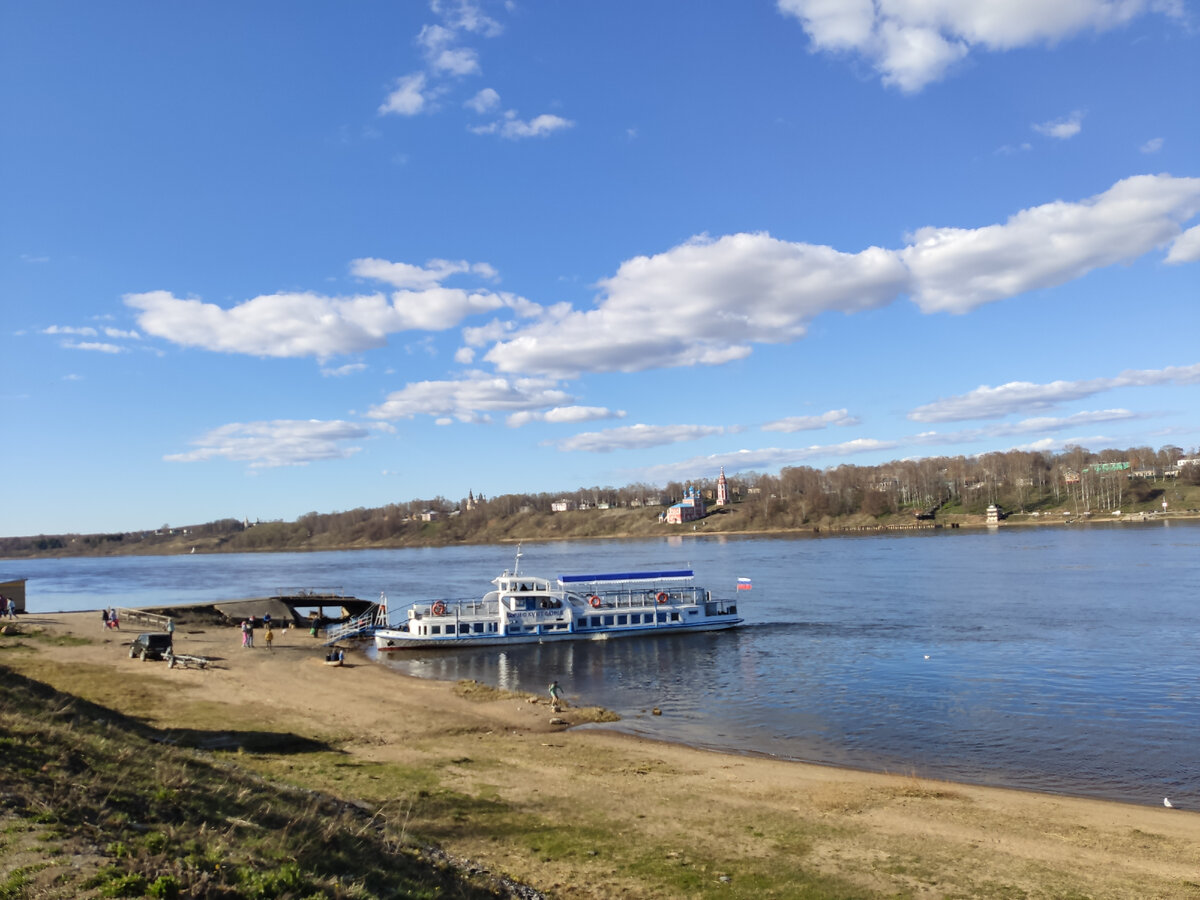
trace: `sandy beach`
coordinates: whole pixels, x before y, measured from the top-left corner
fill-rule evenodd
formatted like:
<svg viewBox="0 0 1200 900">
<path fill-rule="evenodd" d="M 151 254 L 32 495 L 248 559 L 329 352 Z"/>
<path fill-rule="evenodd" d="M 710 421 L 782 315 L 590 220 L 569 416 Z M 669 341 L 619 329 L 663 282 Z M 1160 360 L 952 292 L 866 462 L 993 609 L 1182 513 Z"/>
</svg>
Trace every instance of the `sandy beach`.
<svg viewBox="0 0 1200 900">
<path fill-rule="evenodd" d="M 645 860 L 687 870 L 697 885 L 714 886 L 730 896 L 794 896 L 791 885 L 799 872 L 845 886 L 845 895 L 943 897 L 1200 897 L 1200 815 L 1193 811 L 1037 794 L 717 753 L 574 726 L 597 718 L 565 685 L 570 706 L 556 714 L 543 698 L 516 697 L 454 684 L 407 678 L 351 652 L 342 668 L 325 666 L 317 643 L 305 631 L 276 631 L 273 647 L 242 648 L 237 628 L 181 625 L 176 635 L 177 651 L 213 659 L 204 670 L 129 659 L 127 646 L 137 630 L 104 631 L 97 613 L 24 615 L 21 630 L 87 641 L 30 640 L 3 660 L 16 671 L 161 727 L 211 730 L 213 749 L 237 752 L 239 761 L 266 774 L 394 810 L 401 801 L 408 831 L 557 897 L 672 897 L 691 893 L 647 867 Z M 331 752 L 290 755 L 256 750 L 253 735 L 287 733 L 322 741 Z"/>
</svg>

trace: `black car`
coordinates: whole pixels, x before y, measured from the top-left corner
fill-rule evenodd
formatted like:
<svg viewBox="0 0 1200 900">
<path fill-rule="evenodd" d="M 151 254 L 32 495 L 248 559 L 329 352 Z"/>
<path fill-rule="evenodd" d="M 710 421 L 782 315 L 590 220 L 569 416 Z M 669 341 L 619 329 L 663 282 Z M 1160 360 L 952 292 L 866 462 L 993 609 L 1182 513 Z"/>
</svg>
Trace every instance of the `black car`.
<svg viewBox="0 0 1200 900">
<path fill-rule="evenodd" d="M 143 661 L 164 659 L 172 646 L 172 635 L 165 632 L 140 633 L 131 644 L 129 652 L 130 658 L 140 657 Z"/>
</svg>

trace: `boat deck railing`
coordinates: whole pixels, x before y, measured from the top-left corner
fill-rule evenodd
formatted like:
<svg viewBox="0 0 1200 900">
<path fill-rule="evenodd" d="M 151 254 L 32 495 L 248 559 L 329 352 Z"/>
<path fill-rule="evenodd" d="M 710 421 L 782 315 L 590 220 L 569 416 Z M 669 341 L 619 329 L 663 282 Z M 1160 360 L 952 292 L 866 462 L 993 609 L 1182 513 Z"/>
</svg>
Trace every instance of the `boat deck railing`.
<svg viewBox="0 0 1200 900">
<path fill-rule="evenodd" d="M 707 592 L 703 588 L 695 587 L 664 587 L 647 589 L 643 587 L 618 589 L 605 589 L 592 592 L 584 591 L 582 596 L 590 605 L 595 606 L 592 596 L 599 598 L 599 608 L 629 608 L 670 603 L 674 605 L 696 605 L 705 600 Z"/>
</svg>

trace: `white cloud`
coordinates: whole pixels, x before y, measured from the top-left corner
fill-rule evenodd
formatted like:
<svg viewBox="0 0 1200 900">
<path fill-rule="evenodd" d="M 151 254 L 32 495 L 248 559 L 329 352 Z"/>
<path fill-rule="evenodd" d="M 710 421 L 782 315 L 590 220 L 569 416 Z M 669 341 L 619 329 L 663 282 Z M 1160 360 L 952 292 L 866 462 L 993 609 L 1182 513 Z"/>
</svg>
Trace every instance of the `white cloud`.
<svg viewBox="0 0 1200 900">
<path fill-rule="evenodd" d="M 624 418 L 626 414 L 623 410 L 614 411 L 604 407 L 572 406 L 556 407 L 543 411 L 521 411 L 507 417 L 506 424 L 511 427 L 518 427 L 534 422 L 543 422 L 551 424 L 577 424 L 582 422 L 614 418 Z"/>
<path fill-rule="evenodd" d="M 1200 383 L 1200 363 L 1188 366 L 1149 370 L 1128 370 L 1114 377 L 1075 381 L 1057 381 L 1045 384 L 1026 382 L 1011 382 L 997 387 L 981 386 L 965 394 L 942 399 L 910 411 L 907 416 L 911 421 L 936 422 L 997 418 L 1014 413 L 1048 410 L 1066 402 L 1074 401 L 1106 391 L 1125 387 Z"/>
<path fill-rule="evenodd" d="M 484 357 L 502 372 L 525 372 L 567 377 L 586 371 L 631 371 L 680 366 L 721 364 L 748 356 L 754 343 L 785 343 L 802 338 L 809 322 L 823 312 L 851 312 L 885 306 L 907 293 L 923 312 L 967 312 L 979 305 L 1064 283 L 1101 267 L 1132 260 L 1179 236 L 1182 223 L 1200 212 L 1200 179 L 1162 175 L 1129 177 L 1099 195 L 1077 202 L 1057 201 L 1021 211 L 1002 223 L 973 229 L 928 227 L 916 231 L 907 247 L 895 251 L 874 246 L 853 254 L 825 246 L 786 242 L 764 234 L 736 234 L 714 239 L 702 235 L 660 254 L 625 261 L 614 276 L 598 283 L 602 293 L 593 309 L 547 308 L 538 322 L 520 329 L 496 326 L 463 337 L 471 345 L 497 340 Z M 1172 261 L 1189 259 L 1191 234 L 1172 253 Z"/>
<path fill-rule="evenodd" d="M 470 48 L 453 48 L 442 50 L 429 61 L 435 72 L 451 74 L 457 76 L 463 76 L 480 73 L 480 68 L 477 51 Z"/>
<path fill-rule="evenodd" d="M 1181 223 L 1200 212 L 1200 179 L 1162 176 L 1136 176 L 1122 180 L 1103 193 L 1077 203 L 1058 201 L 1020 211 L 1003 223 L 974 229 L 926 227 L 918 230 L 901 256 L 913 275 L 913 298 L 924 312 L 964 312 L 982 304 L 1076 279 L 1095 269 L 1136 258 L 1178 236 Z"/>
<path fill-rule="evenodd" d="M 360 425 L 342 421 L 296 420 L 275 420 L 244 423 L 233 423 L 216 428 L 190 443 L 196 448 L 188 452 L 163 456 L 166 461 L 185 462 L 207 461 L 220 458 L 248 463 L 252 469 L 305 464 L 314 461 L 347 458 L 360 451 L 362 447 L 344 445 L 348 441 L 362 440 L 370 435 L 368 429 Z"/>
<path fill-rule="evenodd" d="M 465 102 L 464 106 L 480 114 L 486 113 L 498 107 L 500 103 L 500 95 L 493 88 L 485 88 L 476 93 L 472 98 Z"/>
<path fill-rule="evenodd" d="M 126 348 L 110 343 L 104 342 L 64 341 L 62 345 L 64 348 L 106 353 L 111 354 L 118 354 L 124 352 Z"/>
<path fill-rule="evenodd" d="M 195 299 L 180 299 L 165 290 L 125 295 L 125 304 L 139 310 L 138 323 L 144 332 L 180 344 L 209 350 L 272 357 L 314 356 L 320 359 L 384 346 L 388 334 L 410 330 L 439 331 L 459 325 L 467 316 L 510 308 L 517 316 L 536 316 L 541 307 L 513 294 L 442 287 L 439 280 L 465 271 L 491 279 L 497 275 L 489 264 L 433 260 L 425 267 L 364 257 L 351 263 L 355 275 L 398 285 L 412 285 L 417 289 L 346 297 L 331 297 L 314 293 L 281 293 L 256 297 L 227 309 Z"/>
<path fill-rule="evenodd" d="M 472 273 L 494 281 L 497 276 L 496 270 L 487 263 L 470 263 L 464 260 L 458 261 L 435 259 L 428 261 L 425 267 L 374 258 L 360 258 L 351 261 L 350 270 L 354 276 L 385 282 L 395 287 L 421 290 L 433 287 L 455 274 Z"/>
<path fill-rule="evenodd" d="M 500 23 L 483 13 L 480 4 L 471 0 L 433 0 L 430 4 L 431 10 L 442 17 L 449 27 L 488 37 L 498 36 L 503 30 Z"/>
<path fill-rule="evenodd" d="M 960 430 L 953 432 L 926 432 L 906 438 L 901 442 L 925 445 L 939 445 L 965 443 L 977 443 L 998 438 L 1060 431 L 1098 423 L 1138 419 L 1147 417 L 1122 408 L 1082 412 L 1063 417 L 1034 417 L 1010 423 L 998 423 L 981 428 Z"/>
<path fill-rule="evenodd" d="M 557 131 L 572 127 L 575 122 L 552 114 L 543 114 L 527 121 L 519 119 L 515 110 L 507 110 L 501 119 L 482 125 L 469 127 L 470 132 L 477 134 L 497 134 L 506 139 L 516 140 L 534 137 L 543 137 Z"/>
<path fill-rule="evenodd" d="M 776 0 L 781 13 L 798 19 L 816 51 L 854 54 L 866 59 L 880 74 L 884 83 L 911 94 L 942 78 L 951 66 L 976 49 L 999 51 L 1038 45 L 1049 46 L 1087 30 L 1102 32 L 1125 24 L 1150 10 L 1179 15 L 1178 6 L 1146 0 L 1070 0 L 1048 4 L 1039 0 Z"/>
<path fill-rule="evenodd" d="M 847 409 L 830 410 L 818 416 L 802 416 L 790 417 L 769 422 L 762 426 L 762 430 L 784 432 L 788 433 L 806 430 L 819 430 L 832 425 L 842 427 L 858 425 L 861 421 L 856 417 L 850 416 Z"/>
<path fill-rule="evenodd" d="M 475 360 L 475 350 L 470 347 L 459 347 L 454 354 L 454 361 L 463 365 L 469 365 Z"/>
<path fill-rule="evenodd" d="M 1140 151 L 1145 154 L 1151 154 L 1159 152 L 1165 143 L 1165 139 L 1161 137 L 1157 137 L 1149 140 L 1140 147 Z"/>
<path fill-rule="evenodd" d="M 417 72 L 397 79 L 395 87 L 378 109 L 379 115 L 394 114 L 409 116 L 416 115 L 425 109 L 427 101 L 425 93 L 426 83 L 426 75 L 422 72 Z"/>
<path fill-rule="evenodd" d="M 338 367 L 321 369 L 321 374 L 326 377 L 343 377 L 361 372 L 367 370 L 367 365 L 363 363 L 350 363 Z"/>
<path fill-rule="evenodd" d="M 462 422 L 490 422 L 489 412 L 509 413 L 561 406 L 570 402 L 574 398 L 558 388 L 555 380 L 534 378 L 514 379 L 493 376 L 480 372 L 473 372 L 459 380 L 412 382 L 401 390 L 391 393 L 382 404 L 372 407 L 367 414 L 370 418 L 391 420 L 426 415 L 438 417 L 440 424 L 454 420 Z"/>
<path fill-rule="evenodd" d="M 88 326 L 77 327 L 75 326 L 62 326 L 52 325 L 42 330 L 42 334 L 53 335 L 71 335 L 84 337 L 97 336 L 98 332 L 95 328 Z"/>
<path fill-rule="evenodd" d="M 141 336 L 138 332 L 129 330 L 124 330 L 111 327 L 104 327 L 104 332 L 105 336 L 115 339 L 141 340 Z"/>
<path fill-rule="evenodd" d="M 25 253 L 21 253 L 19 258 L 24 262 L 30 264 L 44 264 L 50 262 L 50 257 L 43 255 L 33 255 Z"/>
<path fill-rule="evenodd" d="M 553 443 L 560 451 L 577 451 L 608 452 L 627 449 L 642 449 L 695 440 L 725 433 L 726 429 L 719 426 L 681 425 L 656 426 L 638 424 L 595 432 L 582 433 Z"/>
<path fill-rule="evenodd" d="M 1180 235 L 1172 242 L 1169 252 L 1165 258 L 1165 262 L 1172 264 L 1179 264 L 1200 261 L 1200 224 L 1187 230 Z"/>
<path fill-rule="evenodd" d="M 1075 111 L 1066 117 L 1042 123 L 1035 123 L 1031 127 L 1040 134 L 1060 140 L 1064 140 L 1073 137 L 1081 131 L 1083 114 L 1081 111 Z"/>
<path fill-rule="evenodd" d="M 654 257 L 637 257 L 622 264 L 615 276 L 600 283 L 606 295 L 594 310 L 569 312 L 530 326 L 495 345 L 485 356 L 501 370 L 567 374 L 583 371 L 638 371 L 654 368 L 727 362 L 750 354 L 749 342 L 780 343 L 801 337 L 809 320 L 823 311 L 865 309 L 889 303 L 906 284 L 907 272 L 894 253 L 874 247 L 857 254 L 845 254 L 828 247 L 788 243 L 763 234 L 737 234 L 713 240 L 701 236 Z"/>
</svg>

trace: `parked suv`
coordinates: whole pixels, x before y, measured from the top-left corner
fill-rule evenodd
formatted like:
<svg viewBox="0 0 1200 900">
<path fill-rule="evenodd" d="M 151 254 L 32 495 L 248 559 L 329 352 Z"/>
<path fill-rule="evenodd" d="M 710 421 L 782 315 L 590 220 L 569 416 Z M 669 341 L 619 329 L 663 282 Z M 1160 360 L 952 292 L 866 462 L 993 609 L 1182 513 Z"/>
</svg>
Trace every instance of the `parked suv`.
<svg viewBox="0 0 1200 900">
<path fill-rule="evenodd" d="M 130 658 L 140 657 L 143 661 L 164 659 L 172 646 L 172 635 L 165 632 L 158 633 L 141 633 L 134 640 L 130 647 L 129 654 Z"/>
</svg>

